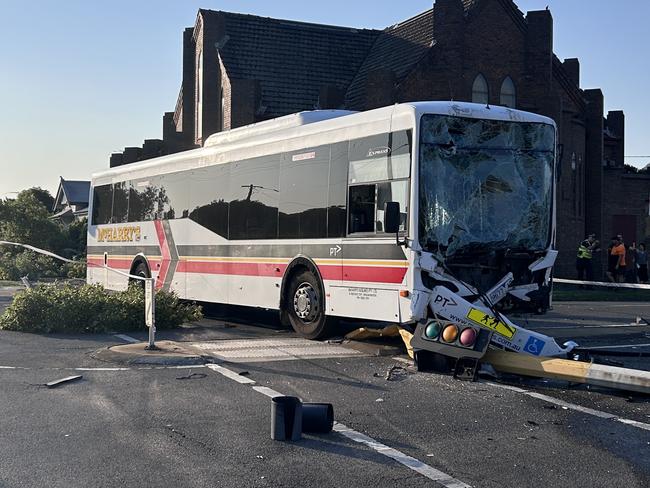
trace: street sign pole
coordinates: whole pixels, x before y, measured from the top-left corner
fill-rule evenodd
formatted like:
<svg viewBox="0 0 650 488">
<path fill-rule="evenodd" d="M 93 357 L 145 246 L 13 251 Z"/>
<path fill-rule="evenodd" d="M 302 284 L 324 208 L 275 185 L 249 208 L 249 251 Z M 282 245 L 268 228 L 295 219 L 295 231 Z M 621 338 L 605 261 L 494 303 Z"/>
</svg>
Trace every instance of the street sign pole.
<svg viewBox="0 0 650 488">
<path fill-rule="evenodd" d="M 145 349 L 150 350 L 154 350 L 158 349 L 155 343 L 155 334 L 156 330 L 155 325 L 155 278 L 147 278 L 145 281 L 145 323 L 149 330 L 149 342 Z"/>
</svg>

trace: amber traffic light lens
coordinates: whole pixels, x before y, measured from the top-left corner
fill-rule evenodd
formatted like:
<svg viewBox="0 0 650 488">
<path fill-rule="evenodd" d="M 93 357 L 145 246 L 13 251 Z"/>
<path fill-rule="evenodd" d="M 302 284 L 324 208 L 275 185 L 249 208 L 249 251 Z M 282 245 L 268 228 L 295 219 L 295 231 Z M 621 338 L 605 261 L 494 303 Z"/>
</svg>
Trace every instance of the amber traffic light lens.
<svg viewBox="0 0 650 488">
<path fill-rule="evenodd" d="M 442 338 L 444 342 L 448 342 L 449 343 L 455 341 L 458 336 L 459 331 L 457 327 L 456 326 L 452 324 L 445 327 L 442 333 Z"/>
</svg>

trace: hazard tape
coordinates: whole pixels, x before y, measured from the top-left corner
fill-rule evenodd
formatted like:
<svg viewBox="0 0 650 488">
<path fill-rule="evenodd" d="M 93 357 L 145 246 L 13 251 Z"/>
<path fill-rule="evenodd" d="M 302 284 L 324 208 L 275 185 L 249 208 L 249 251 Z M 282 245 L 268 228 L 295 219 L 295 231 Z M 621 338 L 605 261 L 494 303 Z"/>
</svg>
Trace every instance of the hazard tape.
<svg viewBox="0 0 650 488">
<path fill-rule="evenodd" d="M 6 241 L 0 241 L 0 245 L 7 245 L 21 247 L 43 255 L 51 257 L 68 263 L 79 264 L 84 264 L 87 266 L 105 269 L 129 278 L 145 281 L 150 279 L 139 276 L 130 274 L 117 269 L 111 268 L 106 265 L 98 265 L 98 264 L 75 261 L 61 256 L 46 250 L 40 249 L 30 245 Z"/>
<path fill-rule="evenodd" d="M 611 288 L 620 288 L 641 289 L 650 290 L 650 284 L 617 283 L 605 282 L 587 281 L 566 279 L 556 278 L 554 277 L 552 283 L 585 285 L 594 286 L 606 287 Z"/>
</svg>

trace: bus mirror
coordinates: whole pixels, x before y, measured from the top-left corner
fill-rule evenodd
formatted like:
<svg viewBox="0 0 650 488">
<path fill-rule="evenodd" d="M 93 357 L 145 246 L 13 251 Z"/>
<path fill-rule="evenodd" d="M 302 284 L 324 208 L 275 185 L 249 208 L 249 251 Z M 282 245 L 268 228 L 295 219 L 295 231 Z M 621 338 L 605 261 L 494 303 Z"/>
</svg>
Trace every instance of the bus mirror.
<svg viewBox="0 0 650 488">
<path fill-rule="evenodd" d="M 399 202 L 386 202 L 384 209 L 384 231 L 387 233 L 396 233 L 399 231 L 400 221 L 400 206 Z"/>
</svg>

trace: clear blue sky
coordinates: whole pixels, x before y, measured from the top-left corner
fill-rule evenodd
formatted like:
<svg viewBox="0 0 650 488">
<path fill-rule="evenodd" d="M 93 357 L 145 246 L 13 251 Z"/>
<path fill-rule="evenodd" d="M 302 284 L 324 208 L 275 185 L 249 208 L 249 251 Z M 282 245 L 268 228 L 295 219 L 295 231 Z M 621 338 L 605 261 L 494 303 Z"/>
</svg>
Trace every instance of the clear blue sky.
<svg viewBox="0 0 650 488">
<path fill-rule="evenodd" d="M 327 2 L 227 0 L 178 0 L 174 1 L 118 0 L 99 2 L 84 0 L 0 0 L 0 97 L 3 113 L 0 119 L 0 199 L 11 192 L 39 185 L 54 192 L 60 175 L 68 179 L 89 179 L 91 173 L 107 167 L 109 154 L 130 145 L 141 145 L 145 138 L 162 138 L 162 112 L 174 110 L 181 75 L 181 35 L 184 27 L 192 26 L 199 7 L 315 22 L 381 29 L 431 7 L 431 0 L 399 2 L 392 0 L 331 0 Z M 522 11 L 544 9 L 548 4 L 555 18 L 555 52 L 561 58 L 580 57 L 583 88 L 600 87 L 605 91 L 606 110 L 623 109 L 626 113 L 628 155 L 650 155 L 650 139 L 648 135 L 650 60 L 647 23 L 650 18 L 650 3 L 646 0 L 515 0 Z M 650 160 L 627 160 L 640 166 Z"/>
</svg>

